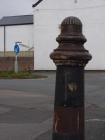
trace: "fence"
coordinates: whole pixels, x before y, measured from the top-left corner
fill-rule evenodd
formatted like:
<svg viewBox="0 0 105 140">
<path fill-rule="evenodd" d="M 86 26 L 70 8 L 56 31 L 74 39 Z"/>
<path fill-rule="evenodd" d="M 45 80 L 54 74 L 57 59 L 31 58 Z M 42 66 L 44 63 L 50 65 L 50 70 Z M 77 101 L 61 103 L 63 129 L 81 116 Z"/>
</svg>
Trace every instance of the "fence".
<svg viewBox="0 0 105 140">
<path fill-rule="evenodd" d="M 34 51 L 22 51 L 19 53 L 19 57 L 33 57 L 34 55 Z M 12 51 L 9 51 L 5 52 L 0 52 L 0 57 L 15 57 L 15 53 Z"/>
</svg>

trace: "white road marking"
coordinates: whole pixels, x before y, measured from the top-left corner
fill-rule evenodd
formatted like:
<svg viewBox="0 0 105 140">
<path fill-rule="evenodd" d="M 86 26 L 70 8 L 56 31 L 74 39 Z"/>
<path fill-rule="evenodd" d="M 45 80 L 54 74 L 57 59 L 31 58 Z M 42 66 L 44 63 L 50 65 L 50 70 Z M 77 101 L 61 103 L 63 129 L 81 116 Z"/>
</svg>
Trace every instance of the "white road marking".
<svg viewBox="0 0 105 140">
<path fill-rule="evenodd" d="M 97 119 L 90 119 L 84 121 L 86 122 L 105 122 L 105 119 L 99 119 L 95 118 Z"/>
</svg>

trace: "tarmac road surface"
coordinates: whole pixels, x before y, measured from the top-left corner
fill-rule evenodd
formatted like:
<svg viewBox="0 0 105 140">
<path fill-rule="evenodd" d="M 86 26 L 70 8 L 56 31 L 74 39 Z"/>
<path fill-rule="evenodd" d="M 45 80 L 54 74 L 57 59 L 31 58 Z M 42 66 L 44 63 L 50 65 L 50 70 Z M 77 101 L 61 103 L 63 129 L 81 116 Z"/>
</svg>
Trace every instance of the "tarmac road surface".
<svg viewBox="0 0 105 140">
<path fill-rule="evenodd" d="M 0 140 L 51 140 L 52 129 L 53 109 L 54 96 L 55 86 L 55 72 L 46 72 L 42 74 L 49 76 L 47 77 L 49 78 L 34 80 L 36 79 L 20 80 L 0 80 Z M 85 140 L 105 140 L 105 73 L 99 73 L 97 72 L 93 73 L 87 72 L 85 75 L 85 129 Z"/>
</svg>

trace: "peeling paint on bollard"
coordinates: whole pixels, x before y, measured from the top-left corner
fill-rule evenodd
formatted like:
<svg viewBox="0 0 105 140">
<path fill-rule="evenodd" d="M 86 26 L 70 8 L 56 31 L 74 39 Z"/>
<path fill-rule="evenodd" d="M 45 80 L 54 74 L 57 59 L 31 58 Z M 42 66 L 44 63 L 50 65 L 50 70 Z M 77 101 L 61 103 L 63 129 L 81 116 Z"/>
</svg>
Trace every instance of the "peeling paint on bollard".
<svg viewBox="0 0 105 140">
<path fill-rule="evenodd" d="M 86 39 L 82 33 L 82 24 L 80 20 L 76 17 L 66 17 L 61 24 L 61 33 L 56 39 L 60 46 L 56 49 L 54 51 L 50 56 L 53 60 L 57 67 L 56 78 L 55 100 L 54 109 L 53 134 L 53 140 L 84 140 L 84 68 L 88 61 L 92 58 L 88 51 L 88 50 L 85 49 L 83 45 L 86 41 Z"/>
</svg>

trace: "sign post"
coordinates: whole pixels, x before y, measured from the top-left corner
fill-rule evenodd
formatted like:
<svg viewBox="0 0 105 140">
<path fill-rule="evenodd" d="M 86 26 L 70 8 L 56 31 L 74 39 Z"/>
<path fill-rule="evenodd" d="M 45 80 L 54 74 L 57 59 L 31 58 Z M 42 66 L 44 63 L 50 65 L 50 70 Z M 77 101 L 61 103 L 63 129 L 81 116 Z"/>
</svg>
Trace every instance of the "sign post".
<svg viewBox="0 0 105 140">
<path fill-rule="evenodd" d="M 15 73 L 18 73 L 18 55 L 20 51 L 19 45 L 18 45 L 16 41 L 14 48 L 15 56 L 15 64 L 14 69 Z"/>
</svg>

